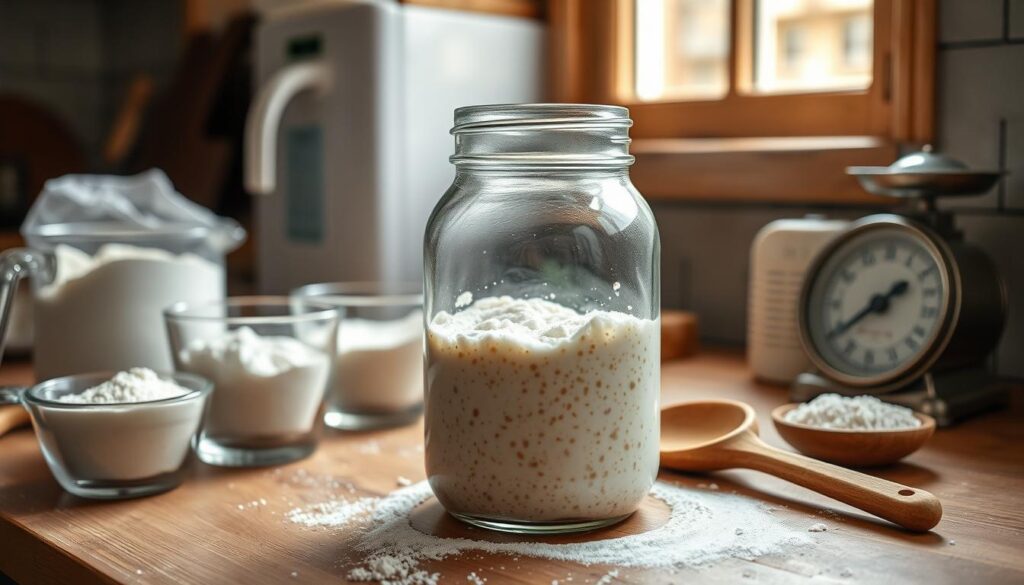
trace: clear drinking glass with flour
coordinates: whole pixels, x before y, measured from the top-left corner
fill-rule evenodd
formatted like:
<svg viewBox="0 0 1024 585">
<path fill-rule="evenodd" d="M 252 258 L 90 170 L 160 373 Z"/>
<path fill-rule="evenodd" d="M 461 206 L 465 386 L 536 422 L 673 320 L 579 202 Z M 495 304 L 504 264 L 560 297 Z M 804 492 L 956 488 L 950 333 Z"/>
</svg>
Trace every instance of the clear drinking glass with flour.
<svg viewBox="0 0 1024 585">
<path fill-rule="evenodd" d="M 165 372 L 172 368 L 161 316 L 162 309 L 177 301 L 193 302 L 223 299 L 225 292 L 224 256 L 243 242 L 246 233 L 235 221 L 218 217 L 176 193 L 164 173 L 153 171 L 133 177 L 71 176 L 48 181 L 21 228 L 29 247 L 0 252 L 0 358 L 9 314 L 18 280 L 30 276 L 33 301 L 34 367 L 38 379 L 96 371 L 117 371 L 142 366 Z"/>
<path fill-rule="evenodd" d="M 214 382 L 214 389 L 196 448 L 197 455 L 205 463 L 223 466 L 252 466 L 277 465 L 305 457 L 315 451 L 319 433 L 318 414 L 331 377 L 336 343 L 338 312 L 334 307 L 281 297 L 235 297 L 225 301 L 193 305 L 179 303 L 167 309 L 164 313 L 176 370 L 200 375 Z"/>
<path fill-rule="evenodd" d="M 337 307 L 340 313 L 337 350 L 332 387 L 327 394 L 324 423 L 333 428 L 344 430 L 363 430 L 396 426 L 412 423 L 420 416 L 423 404 L 423 339 L 422 286 L 418 283 L 349 282 L 311 284 L 292 291 L 293 298 L 310 300 Z"/>
</svg>

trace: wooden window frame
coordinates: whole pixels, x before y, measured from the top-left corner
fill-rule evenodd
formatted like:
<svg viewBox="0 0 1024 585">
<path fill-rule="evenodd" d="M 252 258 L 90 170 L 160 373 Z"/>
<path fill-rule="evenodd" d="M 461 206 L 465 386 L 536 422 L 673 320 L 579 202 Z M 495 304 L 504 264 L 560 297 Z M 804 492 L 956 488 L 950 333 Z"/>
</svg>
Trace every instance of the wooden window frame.
<svg viewBox="0 0 1024 585">
<path fill-rule="evenodd" d="M 643 102 L 632 98 L 632 53 L 633 35 L 632 0 L 550 0 L 548 10 L 551 29 L 551 87 L 554 100 L 569 102 L 611 102 L 629 106 L 633 120 L 634 182 L 646 196 L 657 199 L 742 200 L 802 203 L 891 204 L 889 200 L 868 195 L 844 171 L 850 165 L 887 165 L 897 157 L 901 146 L 931 143 L 934 128 L 935 0 L 874 0 L 873 83 L 864 91 L 750 94 L 752 0 L 732 0 L 730 23 L 729 89 L 724 98 L 666 102 Z"/>
</svg>

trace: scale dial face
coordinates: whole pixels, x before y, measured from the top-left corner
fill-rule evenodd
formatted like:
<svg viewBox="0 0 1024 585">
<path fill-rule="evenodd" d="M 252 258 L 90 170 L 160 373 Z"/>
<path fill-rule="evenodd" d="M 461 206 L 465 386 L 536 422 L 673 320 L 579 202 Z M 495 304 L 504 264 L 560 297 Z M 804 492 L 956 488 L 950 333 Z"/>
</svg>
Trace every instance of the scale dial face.
<svg viewBox="0 0 1024 585">
<path fill-rule="evenodd" d="M 944 346 L 951 312 L 951 268 L 939 245 L 920 230 L 903 222 L 888 220 L 863 224 L 840 236 L 823 254 L 810 273 L 803 298 L 801 330 L 813 362 L 827 375 L 843 383 L 858 386 L 883 385 L 928 367 Z"/>
</svg>

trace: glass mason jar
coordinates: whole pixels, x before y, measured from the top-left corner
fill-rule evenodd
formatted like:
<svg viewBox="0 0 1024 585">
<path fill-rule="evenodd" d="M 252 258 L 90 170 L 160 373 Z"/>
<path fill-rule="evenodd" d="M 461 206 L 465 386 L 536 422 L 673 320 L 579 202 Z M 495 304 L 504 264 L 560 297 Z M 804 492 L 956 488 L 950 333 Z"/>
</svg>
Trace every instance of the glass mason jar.
<svg viewBox="0 0 1024 585">
<path fill-rule="evenodd" d="M 588 530 L 622 520 L 636 510 L 654 482 L 658 470 L 660 321 L 659 236 L 651 210 L 629 180 L 628 128 L 631 124 L 626 108 L 594 105 L 539 104 L 464 107 L 455 111 L 455 178 L 428 222 L 425 241 L 425 300 L 426 468 L 432 490 L 448 512 L 465 522 L 497 530 L 546 533 Z"/>
</svg>

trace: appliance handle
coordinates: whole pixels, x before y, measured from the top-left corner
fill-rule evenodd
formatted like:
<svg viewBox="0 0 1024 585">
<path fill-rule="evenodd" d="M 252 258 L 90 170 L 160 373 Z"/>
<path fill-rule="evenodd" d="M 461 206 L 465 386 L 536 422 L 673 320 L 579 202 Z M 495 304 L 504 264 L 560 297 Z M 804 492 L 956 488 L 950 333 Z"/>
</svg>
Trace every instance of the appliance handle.
<svg viewBox="0 0 1024 585">
<path fill-rule="evenodd" d="M 274 74 L 266 84 L 261 87 L 247 115 L 245 134 L 244 155 L 245 187 L 251 194 L 268 194 L 273 192 L 276 186 L 276 167 L 277 137 L 281 120 L 286 107 L 295 96 L 307 90 L 325 91 L 330 85 L 330 70 L 321 62 L 301 62 L 288 65 Z"/>
</svg>

